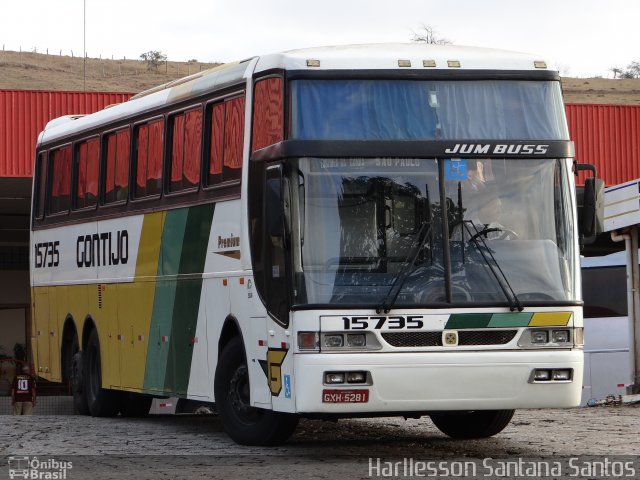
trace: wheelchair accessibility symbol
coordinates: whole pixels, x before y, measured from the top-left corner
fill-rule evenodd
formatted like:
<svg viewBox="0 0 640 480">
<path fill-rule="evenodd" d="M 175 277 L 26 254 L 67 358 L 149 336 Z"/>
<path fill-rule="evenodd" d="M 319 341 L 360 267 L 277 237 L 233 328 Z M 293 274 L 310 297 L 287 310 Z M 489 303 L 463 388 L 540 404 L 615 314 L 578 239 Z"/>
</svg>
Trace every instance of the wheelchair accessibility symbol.
<svg viewBox="0 0 640 480">
<path fill-rule="evenodd" d="M 444 169 L 445 167 L 445 179 L 448 181 L 462 181 L 467 180 L 468 176 L 467 169 L 467 164 L 465 160 L 461 159 L 451 159 L 449 160 L 445 160 Z"/>
</svg>

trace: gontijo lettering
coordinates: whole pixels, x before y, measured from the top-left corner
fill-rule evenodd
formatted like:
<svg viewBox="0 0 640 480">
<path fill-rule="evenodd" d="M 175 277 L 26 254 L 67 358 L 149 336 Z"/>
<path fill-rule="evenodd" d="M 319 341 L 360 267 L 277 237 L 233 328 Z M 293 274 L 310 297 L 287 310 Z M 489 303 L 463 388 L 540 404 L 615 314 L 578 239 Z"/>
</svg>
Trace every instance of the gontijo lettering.
<svg viewBox="0 0 640 480">
<path fill-rule="evenodd" d="M 78 236 L 76 244 L 76 262 L 78 268 L 111 265 L 127 264 L 129 255 L 129 235 L 126 229 L 121 231 L 96 233 L 92 235 L 82 235 Z"/>
</svg>

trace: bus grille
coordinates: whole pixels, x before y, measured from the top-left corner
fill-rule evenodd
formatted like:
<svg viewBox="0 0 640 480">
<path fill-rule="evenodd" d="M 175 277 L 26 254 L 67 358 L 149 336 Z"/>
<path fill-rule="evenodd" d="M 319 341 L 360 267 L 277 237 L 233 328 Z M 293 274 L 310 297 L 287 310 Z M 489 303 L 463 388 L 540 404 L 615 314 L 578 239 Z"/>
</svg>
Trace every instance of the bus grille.
<svg viewBox="0 0 640 480">
<path fill-rule="evenodd" d="M 383 339 L 393 347 L 434 347 L 443 346 L 442 339 L 442 331 L 428 331 L 426 332 L 388 332 L 382 333 Z M 467 346 L 502 345 L 509 343 L 517 335 L 517 330 L 458 330 L 458 346 Z"/>
</svg>

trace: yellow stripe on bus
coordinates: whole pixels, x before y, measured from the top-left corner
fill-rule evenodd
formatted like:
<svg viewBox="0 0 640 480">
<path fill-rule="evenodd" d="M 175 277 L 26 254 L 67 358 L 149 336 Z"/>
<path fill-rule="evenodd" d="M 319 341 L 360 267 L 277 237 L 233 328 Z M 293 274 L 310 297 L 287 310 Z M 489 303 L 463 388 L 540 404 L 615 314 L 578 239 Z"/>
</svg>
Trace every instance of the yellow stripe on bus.
<svg viewBox="0 0 640 480">
<path fill-rule="evenodd" d="M 165 217 L 165 212 L 158 212 L 156 213 L 146 214 L 144 217 L 136 266 L 136 271 L 135 276 L 137 280 L 143 277 L 156 277 L 158 270 L 158 264 L 160 252 L 162 233 Z"/>
<path fill-rule="evenodd" d="M 159 260 L 165 212 L 159 212 L 144 215 L 136 266 L 135 281 L 130 283 L 117 284 L 118 294 L 117 300 L 118 306 L 118 330 L 123 339 L 119 349 L 120 377 L 118 386 L 123 389 L 136 390 L 142 390 L 144 382 L 144 375 L 150 330 Z"/>
<path fill-rule="evenodd" d="M 531 321 L 529 322 L 529 326 L 566 326 L 571 318 L 572 312 L 538 312 L 533 314 Z"/>
</svg>

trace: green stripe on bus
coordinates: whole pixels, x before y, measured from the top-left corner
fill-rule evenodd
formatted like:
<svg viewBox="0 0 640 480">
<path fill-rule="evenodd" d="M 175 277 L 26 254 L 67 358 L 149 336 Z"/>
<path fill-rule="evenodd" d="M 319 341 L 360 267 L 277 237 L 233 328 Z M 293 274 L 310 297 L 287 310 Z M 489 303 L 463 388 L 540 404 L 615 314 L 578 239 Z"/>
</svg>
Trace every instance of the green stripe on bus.
<svg viewBox="0 0 640 480">
<path fill-rule="evenodd" d="M 478 313 L 476 314 L 452 314 L 449 318 L 445 327 L 445 329 L 453 329 L 476 328 L 484 328 L 488 326 L 493 314 L 489 313 Z"/>
<path fill-rule="evenodd" d="M 144 384 L 144 390 L 164 392 L 164 388 L 172 329 L 176 284 L 176 279 L 164 279 L 162 275 L 176 275 L 179 271 L 179 266 L 184 236 L 187 220 L 188 209 L 167 210 L 162 234 L 160 256 L 157 272 L 158 278 L 155 291 L 153 312 L 151 321 Z"/>
<path fill-rule="evenodd" d="M 189 208 L 184 236 L 179 269 L 180 274 L 196 274 L 200 277 L 179 280 L 176 288 L 171 336 L 169 344 L 169 353 L 164 386 L 165 390 L 171 391 L 183 396 L 187 394 L 195 338 L 203 281 L 201 275 L 204 269 L 215 204 L 209 204 Z"/>
<path fill-rule="evenodd" d="M 523 327 L 528 326 L 529 322 L 534 314 L 532 313 L 495 313 L 492 317 L 487 327 Z"/>
</svg>

